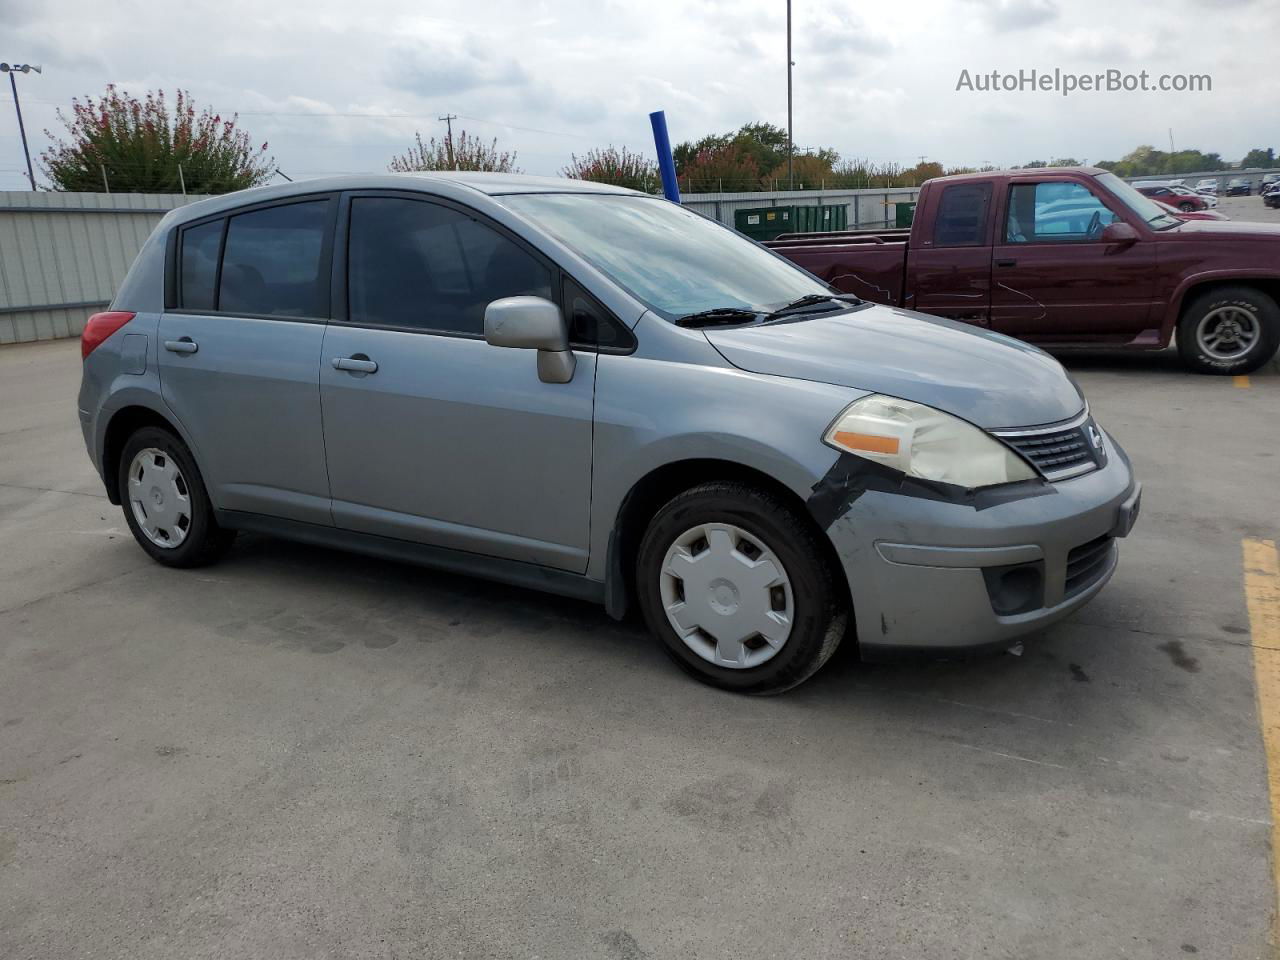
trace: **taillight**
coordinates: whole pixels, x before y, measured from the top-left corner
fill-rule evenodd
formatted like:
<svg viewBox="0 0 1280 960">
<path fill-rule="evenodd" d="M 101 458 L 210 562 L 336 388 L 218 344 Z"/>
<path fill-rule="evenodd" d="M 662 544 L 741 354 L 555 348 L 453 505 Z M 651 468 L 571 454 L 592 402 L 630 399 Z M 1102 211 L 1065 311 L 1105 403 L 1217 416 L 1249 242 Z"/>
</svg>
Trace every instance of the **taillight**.
<svg viewBox="0 0 1280 960">
<path fill-rule="evenodd" d="M 132 312 L 113 311 L 94 314 L 89 318 L 81 336 L 82 359 L 87 357 L 93 350 L 118 330 L 134 318 L 136 314 Z"/>
</svg>

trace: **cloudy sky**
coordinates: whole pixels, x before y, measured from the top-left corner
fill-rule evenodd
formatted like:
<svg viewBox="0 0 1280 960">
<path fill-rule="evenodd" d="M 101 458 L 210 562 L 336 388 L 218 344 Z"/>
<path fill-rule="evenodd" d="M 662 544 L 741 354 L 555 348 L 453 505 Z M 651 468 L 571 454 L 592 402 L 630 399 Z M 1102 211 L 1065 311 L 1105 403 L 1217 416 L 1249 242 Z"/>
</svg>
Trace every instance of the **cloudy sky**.
<svg viewBox="0 0 1280 960">
<path fill-rule="evenodd" d="M 665 108 L 674 142 L 764 119 L 785 125 L 785 0 L 417 0 L 317 0 L 304 4 L 281 0 L 0 0 L 0 59 L 43 64 L 45 73 L 19 77 L 27 126 L 36 153 L 47 144 L 46 128 L 57 132 L 56 107 L 113 83 L 132 92 L 181 87 L 224 113 L 236 112 L 256 140 L 266 140 L 283 171 L 293 176 L 379 170 L 421 130 L 425 136 L 443 133 L 442 113 L 461 115 L 456 124 L 515 150 L 526 173 L 555 174 L 574 154 L 608 142 L 653 152 L 647 113 Z M 1168 149 L 1170 127 L 1177 148 L 1195 147 L 1236 159 L 1253 146 L 1280 146 L 1280 72 L 1275 70 L 1280 4 L 1271 0 L 1165 0 L 1157 6 L 1135 0 L 922 0 L 908 4 L 794 0 L 795 135 L 798 146 L 832 146 L 844 157 L 914 164 L 921 155 L 951 165 L 1010 164 L 1063 155 L 1092 160 L 1116 158 L 1141 142 Z M 959 74 L 1033 69 L 1091 74 L 1108 70 L 1212 75 L 1212 93 L 957 92 Z M 16 122 L 7 88 L 0 95 L 0 190 L 25 186 Z"/>
</svg>

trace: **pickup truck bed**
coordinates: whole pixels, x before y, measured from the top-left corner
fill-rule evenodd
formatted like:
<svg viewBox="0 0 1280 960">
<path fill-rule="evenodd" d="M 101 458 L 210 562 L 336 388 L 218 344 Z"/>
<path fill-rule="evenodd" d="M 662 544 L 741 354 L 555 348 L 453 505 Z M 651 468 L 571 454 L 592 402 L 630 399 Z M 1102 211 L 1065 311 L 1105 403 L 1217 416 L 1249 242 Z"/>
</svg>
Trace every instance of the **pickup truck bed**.
<svg viewBox="0 0 1280 960">
<path fill-rule="evenodd" d="M 1177 219 L 1107 171 L 1091 168 L 1045 168 L 932 179 L 923 185 L 910 231 L 785 235 L 766 245 L 840 290 L 872 301 L 917 310 L 993 329 L 1040 345 L 1159 349 L 1176 340 L 1185 363 L 1205 373 L 1239 374 L 1256 368 L 1275 354 L 1280 339 L 1280 225 Z"/>
</svg>

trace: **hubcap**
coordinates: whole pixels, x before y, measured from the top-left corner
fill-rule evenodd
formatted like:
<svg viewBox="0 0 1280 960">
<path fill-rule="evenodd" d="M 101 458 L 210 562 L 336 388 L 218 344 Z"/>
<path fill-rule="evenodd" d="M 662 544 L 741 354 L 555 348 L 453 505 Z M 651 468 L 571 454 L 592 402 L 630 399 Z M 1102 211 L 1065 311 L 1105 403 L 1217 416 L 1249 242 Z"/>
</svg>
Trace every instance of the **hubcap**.
<svg viewBox="0 0 1280 960">
<path fill-rule="evenodd" d="M 693 527 L 676 538 L 665 555 L 660 578 L 661 597 L 669 623 L 690 650 L 715 665 L 735 669 L 753 668 L 773 658 L 788 640 L 794 617 L 794 600 L 788 574 L 777 556 L 760 539 L 732 524 L 712 523 Z"/>
<path fill-rule="evenodd" d="M 1220 360 L 1234 360 L 1243 357 L 1254 347 L 1260 333 L 1258 319 L 1247 310 L 1234 306 L 1222 306 L 1211 311 L 1202 318 L 1196 328 L 1197 343 L 1201 350 L 1213 358 Z"/>
<path fill-rule="evenodd" d="M 170 549 L 178 547 L 186 538 L 191 524 L 191 506 L 188 486 L 176 462 L 164 451 L 154 448 L 146 448 L 138 453 L 131 462 L 128 474 L 128 495 L 133 515 L 139 527 L 150 542 L 161 548 Z"/>
</svg>

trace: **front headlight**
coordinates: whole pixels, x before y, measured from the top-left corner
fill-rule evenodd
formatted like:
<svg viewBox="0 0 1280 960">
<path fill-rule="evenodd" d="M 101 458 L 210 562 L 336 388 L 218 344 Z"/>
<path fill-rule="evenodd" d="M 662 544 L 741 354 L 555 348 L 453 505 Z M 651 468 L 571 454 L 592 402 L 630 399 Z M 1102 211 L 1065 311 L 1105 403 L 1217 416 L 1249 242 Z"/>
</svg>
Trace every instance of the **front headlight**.
<svg viewBox="0 0 1280 960">
<path fill-rule="evenodd" d="M 971 424 L 926 405 L 881 395 L 871 395 L 854 402 L 842 412 L 824 436 L 823 441 L 834 448 L 892 467 L 910 476 L 972 488 L 1036 478 L 1037 472 L 1009 448 Z"/>
</svg>

